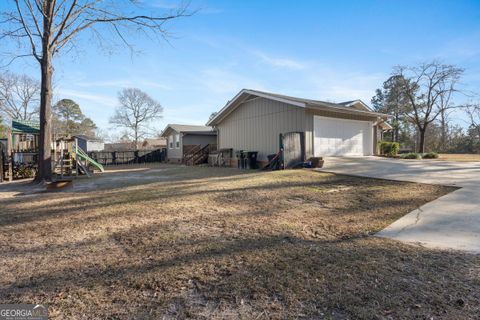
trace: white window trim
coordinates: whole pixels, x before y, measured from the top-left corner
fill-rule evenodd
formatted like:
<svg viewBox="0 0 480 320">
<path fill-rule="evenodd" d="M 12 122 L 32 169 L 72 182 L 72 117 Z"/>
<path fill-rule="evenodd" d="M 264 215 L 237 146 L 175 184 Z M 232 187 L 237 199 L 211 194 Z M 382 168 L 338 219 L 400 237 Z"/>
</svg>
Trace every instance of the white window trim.
<svg viewBox="0 0 480 320">
<path fill-rule="evenodd" d="M 176 134 L 175 137 L 175 147 L 176 149 L 180 149 L 180 134 Z"/>
</svg>

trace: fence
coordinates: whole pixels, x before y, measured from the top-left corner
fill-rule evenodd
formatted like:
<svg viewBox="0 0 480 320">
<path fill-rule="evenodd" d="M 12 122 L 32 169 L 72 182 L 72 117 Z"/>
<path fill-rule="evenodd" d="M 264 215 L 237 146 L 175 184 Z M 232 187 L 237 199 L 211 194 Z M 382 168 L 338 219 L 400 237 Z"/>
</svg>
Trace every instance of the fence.
<svg viewBox="0 0 480 320">
<path fill-rule="evenodd" d="M 119 165 L 130 164 L 143 163 L 164 162 L 166 158 L 166 149 L 158 149 L 156 150 L 149 150 L 127 151 L 100 151 L 88 152 L 88 155 L 97 162 L 104 166 L 113 165 Z"/>
<path fill-rule="evenodd" d="M 3 182 L 5 173 L 5 172 L 9 170 L 4 170 L 7 168 L 6 157 L 6 151 L 4 148 L 2 143 L 0 141 L 0 182 Z"/>
</svg>

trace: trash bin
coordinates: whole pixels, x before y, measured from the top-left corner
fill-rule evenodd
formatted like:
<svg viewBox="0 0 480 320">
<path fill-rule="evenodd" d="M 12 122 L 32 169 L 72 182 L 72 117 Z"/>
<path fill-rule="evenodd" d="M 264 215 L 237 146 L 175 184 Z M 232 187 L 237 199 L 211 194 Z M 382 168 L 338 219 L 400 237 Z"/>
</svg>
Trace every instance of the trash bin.
<svg viewBox="0 0 480 320">
<path fill-rule="evenodd" d="M 246 168 L 245 167 L 244 158 L 244 154 L 243 150 L 240 150 L 236 151 L 237 164 L 237 168 L 242 169 Z"/>
<path fill-rule="evenodd" d="M 254 151 L 249 151 L 244 153 L 245 164 L 245 168 L 248 169 L 257 169 L 258 167 L 257 162 L 257 158 L 258 152 Z"/>
<path fill-rule="evenodd" d="M 324 163 L 324 161 L 322 157 L 312 157 L 307 160 L 311 162 L 311 166 L 314 168 L 322 168 Z"/>
</svg>

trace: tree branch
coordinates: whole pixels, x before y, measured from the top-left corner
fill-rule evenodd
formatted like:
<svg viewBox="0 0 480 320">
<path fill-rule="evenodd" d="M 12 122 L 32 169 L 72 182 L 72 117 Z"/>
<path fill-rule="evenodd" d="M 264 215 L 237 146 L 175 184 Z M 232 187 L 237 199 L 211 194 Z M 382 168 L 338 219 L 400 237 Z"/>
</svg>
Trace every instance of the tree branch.
<svg viewBox="0 0 480 320">
<path fill-rule="evenodd" d="M 30 31 L 30 30 L 26 24 L 25 20 L 23 16 L 21 8 L 20 8 L 18 0 L 15 0 L 16 5 L 19 15 L 20 18 L 19 18 L 22 25 L 25 31 L 28 36 L 32 49 L 32 53 L 33 55 L 37 60 L 39 62 L 41 61 L 40 57 L 37 54 L 35 42 L 34 42 L 32 34 Z"/>
</svg>

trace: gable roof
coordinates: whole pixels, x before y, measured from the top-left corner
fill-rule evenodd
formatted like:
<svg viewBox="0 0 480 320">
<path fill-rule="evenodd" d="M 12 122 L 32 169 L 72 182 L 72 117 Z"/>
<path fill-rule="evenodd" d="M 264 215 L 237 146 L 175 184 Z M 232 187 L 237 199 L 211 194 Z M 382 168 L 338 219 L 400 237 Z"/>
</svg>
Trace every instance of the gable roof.
<svg viewBox="0 0 480 320">
<path fill-rule="evenodd" d="M 343 102 L 338 103 L 340 104 L 349 107 L 355 108 L 360 110 L 369 111 L 373 111 L 371 108 L 362 101 L 359 98 L 358 100 L 354 100 Z"/>
<path fill-rule="evenodd" d="M 164 130 L 162 132 L 161 136 L 164 137 L 171 131 L 174 131 L 178 133 L 195 133 L 212 134 L 216 132 L 214 130 L 211 126 L 193 125 L 171 124 L 168 124 Z"/>
<path fill-rule="evenodd" d="M 281 102 L 300 107 L 306 108 L 321 109 L 343 113 L 359 114 L 372 116 L 387 119 L 388 115 L 371 111 L 371 109 L 364 103 L 360 100 L 354 100 L 341 103 L 336 103 L 310 99 L 301 98 L 249 89 L 243 89 L 218 112 L 217 115 L 208 121 L 207 126 L 214 126 L 220 122 L 229 114 L 235 110 L 238 106 L 247 101 L 253 96 L 256 97 L 261 97 Z"/>
</svg>

